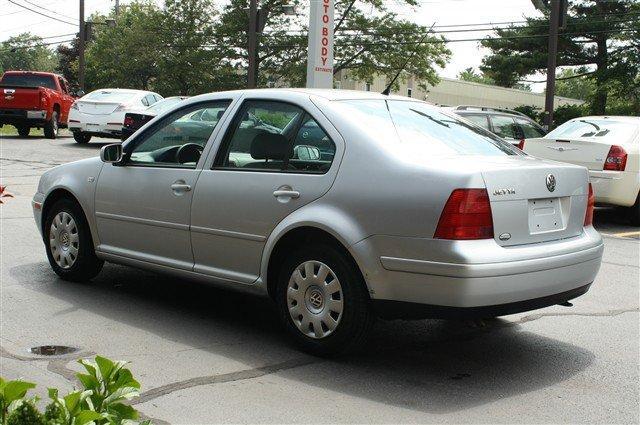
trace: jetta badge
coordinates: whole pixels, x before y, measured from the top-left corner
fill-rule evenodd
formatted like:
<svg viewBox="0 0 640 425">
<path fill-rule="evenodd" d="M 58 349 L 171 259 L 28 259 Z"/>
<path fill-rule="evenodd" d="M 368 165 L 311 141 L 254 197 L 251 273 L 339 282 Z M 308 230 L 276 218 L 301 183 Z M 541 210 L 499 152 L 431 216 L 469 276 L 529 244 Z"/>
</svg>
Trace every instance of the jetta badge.
<svg viewBox="0 0 640 425">
<path fill-rule="evenodd" d="M 554 175 L 552 174 L 548 174 L 546 178 L 546 185 L 549 191 L 552 192 L 555 190 L 556 184 L 556 179 Z"/>
</svg>

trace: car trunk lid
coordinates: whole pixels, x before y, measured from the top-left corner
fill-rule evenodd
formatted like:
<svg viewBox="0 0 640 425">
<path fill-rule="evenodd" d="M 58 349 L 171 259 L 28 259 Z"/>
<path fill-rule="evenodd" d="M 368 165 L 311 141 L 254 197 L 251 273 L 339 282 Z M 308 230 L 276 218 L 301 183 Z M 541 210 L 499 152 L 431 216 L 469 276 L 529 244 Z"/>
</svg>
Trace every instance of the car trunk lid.
<svg viewBox="0 0 640 425">
<path fill-rule="evenodd" d="M 590 170 L 603 170 L 604 164 L 611 145 L 603 140 L 584 139 L 559 139 L 538 138 L 534 139 L 527 139 L 524 149 L 526 153 L 541 158 L 570 163 L 586 167 Z"/>
<path fill-rule="evenodd" d="M 41 105 L 40 98 L 41 96 L 39 87 L 20 87 L 5 85 L 0 85 L 0 107 L 10 109 L 40 109 Z"/>
<path fill-rule="evenodd" d="M 543 242 L 573 237 L 582 234 L 588 193 L 588 173 L 586 169 L 566 164 L 561 164 L 524 157 L 507 157 L 499 161 L 490 162 L 486 169 L 481 172 L 485 182 L 491 205 L 494 229 L 494 237 L 497 243 L 503 246 L 509 246 Z"/>
<path fill-rule="evenodd" d="M 119 102 L 110 102 L 94 101 L 83 100 L 75 102 L 80 112 L 87 114 L 94 115 L 107 115 L 113 113 L 123 103 Z"/>
</svg>

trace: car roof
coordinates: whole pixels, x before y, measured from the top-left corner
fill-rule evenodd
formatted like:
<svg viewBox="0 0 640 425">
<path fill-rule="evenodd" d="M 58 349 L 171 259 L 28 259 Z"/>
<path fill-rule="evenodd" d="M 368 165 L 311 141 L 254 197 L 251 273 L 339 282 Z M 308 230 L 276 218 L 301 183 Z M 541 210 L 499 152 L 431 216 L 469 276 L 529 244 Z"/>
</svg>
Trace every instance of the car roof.
<svg viewBox="0 0 640 425">
<path fill-rule="evenodd" d="M 32 71 L 8 70 L 4 72 L 4 75 L 22 75 L 20 74 L 29 75 L 36 75 L 47 76 L 62 77 L 61 75 L 49 72 Z"/>
<path fill-rule="evenodd" d="M 590 119 L 601 120 L 620 121 L 633 123 L 640 124 L 640 117 L 628 116 L 622 116 L 609 115 L 605 116 L 592 116 L 578 117 L 571 120 L 571 121 L 588 120 Z"/>
<path fill-rule="evenodd" d="M 298 88 L 263 88 L 259 89 L 247 89 L 219 92 L 215 92 L 207 93 L 212 95 L 237 94 L 249 95 L 254 94 L 272 94 L 272 95 L 296 93 L 306 95 L 310 95 L 321 97 L 331 101 L 334 100 L 370 100 L 374 99 L 385 100 L 394 100 L 413 101 L 428 104 L 430 103 L 411 98 L 394 95 L 384 95 L 380 93 L 354 90 L 332 89 Z"/>
</svg>

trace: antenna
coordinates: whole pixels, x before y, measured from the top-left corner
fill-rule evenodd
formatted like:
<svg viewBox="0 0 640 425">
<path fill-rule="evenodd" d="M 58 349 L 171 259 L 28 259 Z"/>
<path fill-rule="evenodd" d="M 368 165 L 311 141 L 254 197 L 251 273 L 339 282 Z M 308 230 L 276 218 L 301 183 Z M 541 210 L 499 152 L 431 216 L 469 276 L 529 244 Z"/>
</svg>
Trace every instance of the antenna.
<svg viewBox="0 0 640 425">
<path fill-rule="evenodd" d="M 388 96 L 390 93 L 391 88 L 402 72 L 414 57 L 417 51 L 414 51 L 399 70 L 389 84 L 381 94 Z M 431 31 L 435 27 L 436 22 L 434 22 L 424 35 L 420 39 L 417 44 L 422 44 Z"/>
</svg>

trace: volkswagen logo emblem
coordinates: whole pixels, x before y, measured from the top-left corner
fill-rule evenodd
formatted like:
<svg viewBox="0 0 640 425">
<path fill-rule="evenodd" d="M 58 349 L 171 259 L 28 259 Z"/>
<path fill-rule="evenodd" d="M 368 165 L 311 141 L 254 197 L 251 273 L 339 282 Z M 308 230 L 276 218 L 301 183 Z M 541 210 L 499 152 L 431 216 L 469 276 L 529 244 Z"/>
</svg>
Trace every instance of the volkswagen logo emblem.
<svg viewBox="0 0 640 425">
<path fill-rule="evenodd" d="M 556 179 L 554 175 L 552 174 L 548 174 L 546 177 L 546 185 L 549 191 L 552 192 L 555 190 L 556 184 Z"/>
</svg>

